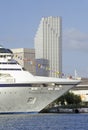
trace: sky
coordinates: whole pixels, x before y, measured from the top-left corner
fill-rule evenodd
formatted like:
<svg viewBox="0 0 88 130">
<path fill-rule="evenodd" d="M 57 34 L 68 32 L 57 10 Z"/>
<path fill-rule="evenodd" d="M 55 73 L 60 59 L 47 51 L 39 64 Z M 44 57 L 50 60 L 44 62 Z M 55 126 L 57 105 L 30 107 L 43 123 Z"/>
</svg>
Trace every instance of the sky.
<svg viewBox="0 0 88 130">
<path fill-rule="evenodd" d="M 57 16 L 61 16 L 62 18 L 62 55 L 63 73 L 67 75 L 74 75 L 75 69 L 78 75 L 79 76 L 84 77 L 88 77 L 88 59 L 87 61 L 88 53 L 88 0 L 0 0 L 0 45 L 2 45 L 7 48 L 34 48 L 34 38 L 39 25 L 40 21 L 42 17 Z"/>
</svg>

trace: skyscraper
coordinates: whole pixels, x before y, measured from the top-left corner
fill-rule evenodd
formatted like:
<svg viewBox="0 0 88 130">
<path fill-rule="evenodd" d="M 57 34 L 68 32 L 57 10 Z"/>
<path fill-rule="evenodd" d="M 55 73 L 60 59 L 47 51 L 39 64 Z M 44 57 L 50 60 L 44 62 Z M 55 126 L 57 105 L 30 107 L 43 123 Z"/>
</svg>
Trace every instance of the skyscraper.
<svg viewBox="0 0 88 130">
<path fill-rule="evenodd" d="M 41 61 L 42 59 L 42 62 L 46 60 L 48 61 L 48 64 L 42 63 L 45 65 L 45 69 L 48 65 L 49 69 L 50 70 L 43 69 L 43 71 L 48 71 L 50 72 L 45 74 L 47 75 L 43 75 L 43 76 L 47 76 L 48 73 L 49 74 L 48 76 L 56 77 L 60 76 L 60 75 L 62 72 L 62 24 L 61 17 L 55 17 L 49 16 L 51 17 L 46 17 L 42 18 L 35 37 L 35 59 L 36 57 L 37 61 Z M 37 75 L 41 75 L 38 71 L 37 74 Z"/>
</svg>

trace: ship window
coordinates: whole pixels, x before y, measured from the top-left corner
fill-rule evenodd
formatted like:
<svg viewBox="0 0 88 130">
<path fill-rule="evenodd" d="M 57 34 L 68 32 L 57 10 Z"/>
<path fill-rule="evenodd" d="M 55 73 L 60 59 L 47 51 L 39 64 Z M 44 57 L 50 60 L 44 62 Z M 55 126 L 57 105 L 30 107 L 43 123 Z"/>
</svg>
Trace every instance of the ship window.
<svg viewBox="0 0 88 130">
<path fill-rule="evenodd" d="M 10 63 L 6 63 L 9 64 L 18 64 L 13 62 L 12 62 Z"/>
<path fill-rule="evenodd" d="M 0 62 L 0 64 L 19 64 L 16 62 Z"/>
<path fill-rule="evenodd" d="M 0 55 L 0 58 L 6 58 L 6 55 Z"/>
<path fill-rule="evenodd" d="M 0 53 L 12 53 L 12 51 L 10 49 L 0 48 Z"/>
<path fill-rule="evenodd" d="M 21 69 L 19 68 L 0 68 L 0 70 L 20 70 L 21 72 Z"/>
</svg>

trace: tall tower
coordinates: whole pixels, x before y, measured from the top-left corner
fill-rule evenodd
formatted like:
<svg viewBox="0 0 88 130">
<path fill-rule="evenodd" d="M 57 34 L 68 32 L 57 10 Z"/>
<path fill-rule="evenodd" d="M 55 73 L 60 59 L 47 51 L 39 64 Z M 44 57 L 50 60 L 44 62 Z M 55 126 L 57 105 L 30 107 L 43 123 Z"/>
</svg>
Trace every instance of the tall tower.
<svg viewBox="0 0 88 130">
<path fill-rule="evenodd" d="M 62 24 L 61 17 L 55 17 L 49 16 L 51 17 L 46 17 L 42 18 L 37 32 L 35 38 L 35 59 L 36 57 L 37 61 L 40 61 L 40 64 L 42 59 L 42 62 L 46 60 L 49 62 L 46 62 L 47 64 L 43 63 L 45 66 L 46 68 L 47 66 L 48 65 L 49 69 L 50 70 L 43 70 L 43 71 L 48 71 L 48 73 L 46 72 L 46 74 L 44 73 L 45 75 L 42 76 L 60 77 L 60 75 L 62 72 Z M 41 73 L 39 72 L 37 72 L 37 75 L 41 75 Z M 37 69 L 38 71 L 38 68 Z"/>
</svg>

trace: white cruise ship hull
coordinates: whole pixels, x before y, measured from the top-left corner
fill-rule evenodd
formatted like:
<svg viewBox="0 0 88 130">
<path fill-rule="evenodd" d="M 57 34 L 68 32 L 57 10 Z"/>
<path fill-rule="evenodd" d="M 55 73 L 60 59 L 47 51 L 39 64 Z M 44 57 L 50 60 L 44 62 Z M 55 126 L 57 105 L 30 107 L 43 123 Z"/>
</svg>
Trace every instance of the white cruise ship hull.
<svg viewBox="0 0 88 130">
<path fill-rule="evenodd" d="M 36 86 L 31 87 L 30 85 L 18 86 L 15 87 L 15 86 L 10 84 L 10 88 L 8 84 L 6 84 L 1 86 L 0 87 L 0 113 L 14 113 L 31 112 L 38 112 L 42 110 L 44 108 L 49 104 L 59 97 L 67 91 L 73 87 L 73 85 L 69 84 L 71 85 L 63 85 L 43 87 L 42 86 L 40 87 Z"/>
<path fill-rule="evenodd" d="M 62 95 L 67 91 L 80 82 L 81 81 L 70 79 L 64 79 L 60 78 L 48 77 L 35 76 L 33 75 L 29 72 L 24 70 L 18 62 L 13 59 L 13 54 L 11 50 L 1 47 L 0 48 L 0 113 L 11 113 L 30 112 L 39 112 L 49 104 Z"/>
</svg>

